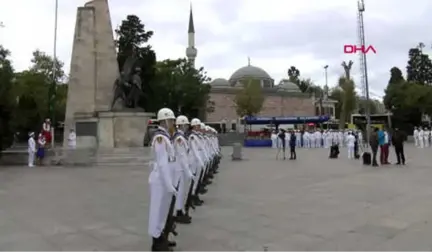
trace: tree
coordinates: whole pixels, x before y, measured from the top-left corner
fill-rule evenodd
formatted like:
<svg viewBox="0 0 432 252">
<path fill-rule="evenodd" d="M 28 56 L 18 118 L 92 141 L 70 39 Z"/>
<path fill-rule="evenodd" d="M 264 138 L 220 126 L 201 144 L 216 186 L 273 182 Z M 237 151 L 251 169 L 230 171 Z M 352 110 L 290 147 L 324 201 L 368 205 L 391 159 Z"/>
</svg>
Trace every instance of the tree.
<svg viewBox="0 0 432 252">
<path fill-rule="evenodd" d="M 265 98 L 263 93 L 262 88 L 258 80 L 250 79 L 243 82 L 243 87 L 239 90 L 234 99 L 236 106 L 236 110 L 237 114 L 241 117 L 246 116 L 252 116 L 256 115 L 261 111 Z"/>
<path fill-rule="evenodd" d="M 341 87 L 343 96 L 342 101 L 343 99 L 341 110 L 340 119 L 340 123 L 339 127 L 344 130 L 346 122 L 349 119 L 351 114 L 356 107 L 356 98 L 355 85 L 353 81 L 354 80 L 348 79 L 345 77 L 340 77 L 339 79 L 338 86 Z"/>
<path fill-rule="evenodd" d="M 32 66 L 28 70 L 21 72 L 15 74 L 15 83 L 13 93 L 17 100 L 16 111 L 13 118 L 13 125 L 16 130 L 21 136 L 25 137 L 29 131 L 39 131 L 42 123 L 44 119 L 51 116 L 49 109 L 49 94 L 52 90 L 53 85 L 52 78 L 52 68 L 54 61 L 52 57 L 40 51 L 33 52 Z M 56 66 L 61 67 L 57 69 L 55 90 L 56 94 L 54 98 L 55 110 L 53 111 L 56 121 L 64 120 L 67 95 L 67 85 L 61 82 L 66 78 L 63 69 L 63 63 L 57 59 Z"/>
<path fill-rule="evenodd" d="M 420 124 L 422 115 L 421 110 L 417 109 L 419 106 L 414 106 L 412 101 L 409 101 L 407 95 L 416 92 L 413 90 L 418 89 L 417 85 L 410 87 L 413 84 L 405 80 L 401 70 L 396 67 L 392 67 L 390 71 L 390 78 L 387 86 L 385 90 L 385 95 L 383 101 L 385 108 L 393 113 L 393 124 L 398 127 L 406 131 L 411 131 L 412 127 Z"/>
<path fill-rule="evenodd" d="M 344 60 L 341 65 L 342 66 L 344 70 L 346 80 L 347 79 L 351 79 L 350 73 L 353 65 L 354 64 L 353 61 L 350 60 L 347 64 Z"/>
<path fill-rule="evenodd" d="M 195 69 L 186 59 L 179 59 L 175 60 L 166 60 L 157 63 L 156 69 L 156 74 L 152 84 L 158 87 L 154 92 L 155 96 L 150 108 L 152 112 L 164 107 L 169 107 L 174 111 L 189 117 L 197 117 L 204 118 L 206 113 L 211 113 L 214 109 L 214 103 L 209 100 L 210 86 L 209 84 L 210 78 L 206 76 L 204 68 Z"/>
<path fill-rule="evenodd" d="M 119 65 L 119 69 L 123 70 L 123 65 L 127 58 L 133 55 L 139 59 L 136 67 L 140 67 L 141 73 L 143 95 L 139 102 L 140 106 L 149 111 L 155 111 L 152 110 L 157 91 L 155 91 L 158 87 L 153 88 L 152 84 L 155 77 L 156 55 L 151 46 L 147 44 L 149 40 L 153 36 L 153 31 L 146 31 L 145 26 L 137 16 L 133 15 L 128 15 L 125 20 L 123 20 L 119 28 L 115 30 L 118 37 L 116 41 L 117 49 L 117 60 Z"/>
<path fill-rule="evenodd" d="M 352 112 L 356 106 L 356 98 L 355 85 L 352 79 L 350 74 L 353 64 L 354 63 L 350 60 L 347 64 L 344 60 L 341 64 L 344 70 L 344 76 L 339 78 L 338 85 L 341 89 L 342 93 L 342 100 L 340 118 L 340 123 L 339 127 L 344 130 L 346 122 L 349 118 Z"/>
<path fill-rule="evenodd" d="M 371 114 L 375 114 L 379 112 L 378 111 L 377 105 L 375 100 L 370 100 L 368 101 L 358 96 L 356 98 L 356 102 L 358 109 L 358 113 L 361 114 L 365 114 L 367 110 L 367 106 L 369 106 L 369 111 Z"/>
<path fill-rule="evenodd" d="M 337 86 L 337 87 L 331 89 L 329 94 L 329 98 L 334 100 L 338 102 L 335 105 L 335 115 L 334 113 L 335 118 L 339 118 L 340 120 L 342 110 L 344 93 L 341 87 Z"/>
<path fill-rule="evenodd" d="M 14 111 L 15 98 L 12 93 L 13 85 L 14 72 L 9 58 L 10 52 L 4 48 L 0 44 L 0 151 L 3 150 L 11 145 L 13 141 L 14 130 L 13 130 L 11 122 Z"/>
<path fill-rule="evenodd" d="M 288 69 L 287 73 L 289 78 L 289 81 L 294 83 L 297 84 L 298 84 L 300 75 L 300 71 L 294 66 L 292 66 Z"/>
<path fill-rule="evenodd" d="M 424 43 L 420 43 L 416 48 L 411 48 L 409 51 L 409 58 L 407 66 L 407 81 L 420 84 L 427 85 L 432 85 L 432 63 L 428 55 L 423 53 Z"/>
<path fill-rule="evenodd" d="M 32 65 L 30 69 L 30 71 L 37 73 L 39 73 L 45 76 L 46 76 L 46 83 L 52 83 L 53 81 L 53 69 L 54 61 L 53 57 L 50 56 L 46 54 L 46 53 L 39 50 L 37 50 L 33 52 L 33 57 L 31 61 Z M 65 79 L 65 73 L 63 69 L 64 65 L 64 63 L 57 59 L 55 61 L 56 77 L 55 82 L 58 83 L 62 83 Z"/>
</svg>

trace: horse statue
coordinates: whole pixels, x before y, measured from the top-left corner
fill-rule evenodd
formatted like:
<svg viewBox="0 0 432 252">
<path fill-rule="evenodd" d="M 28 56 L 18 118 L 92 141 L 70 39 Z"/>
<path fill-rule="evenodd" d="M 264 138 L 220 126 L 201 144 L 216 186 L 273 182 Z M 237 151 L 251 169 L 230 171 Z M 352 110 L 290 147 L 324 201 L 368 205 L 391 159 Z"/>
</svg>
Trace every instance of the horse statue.
<svg viewBox="0 0 432 252">
<path fill-rule="evenodd" d="M 111 106 L 111 110 L 113 110 L 116 103 L 120 100 L 123 108 L 137 108 L 139 100 L 142 94 L 142 82 L 140 77 L 141 69 L 135 66 L 138 60 L 134 57 L 129 57 L 125 62 L 122 70 L 119 77 L 115 80 L 113 90 L 113 94 L 114 94 Z"/>
</svg>

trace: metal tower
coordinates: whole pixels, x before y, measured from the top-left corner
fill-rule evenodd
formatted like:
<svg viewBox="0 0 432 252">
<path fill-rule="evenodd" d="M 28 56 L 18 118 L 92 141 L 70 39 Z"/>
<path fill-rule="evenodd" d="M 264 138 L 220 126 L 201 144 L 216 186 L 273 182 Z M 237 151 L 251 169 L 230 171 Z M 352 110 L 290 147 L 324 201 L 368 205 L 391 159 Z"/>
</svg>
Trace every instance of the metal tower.
<svg viewBox="0 0 432 252">
<path fill-rule="evenodd" d="M 369 102 L 370 98 L 369 95 L 368 74 L 366 53 L 361 53 L 360 55 L 361 59 L 360 63 L 361 67 L 361 75 L 362 91 L 362 95 L 366 101 L 366 114 L 367 124 L 366 129 L 367 139 L 367 143 L 369 143 L 370 137 L 371 124 L 370 115 L 370 106 Z M 359 34 L 360 46 L 365 46 L 365 31 L 364 25 L 363 14 L 365 10 L 364 0 L 358 0 L 358 18 Z"/>
<path fill-rule="evenodd" d="M 364 31 L 363 18 L 364 4 L 363 0 L 358 1 L 358 18 L 357 22 L 358 36 L 358 45 L 360 46 L 364 45 Z M 360 69 L 360 85 L 361 95 L 360 95 L 362 99 L 366 99 L 366 93 L 365 72 L 365 61 L 363 53 L 359 54 L 360 64 L 359 63 Z"/>
</svg>

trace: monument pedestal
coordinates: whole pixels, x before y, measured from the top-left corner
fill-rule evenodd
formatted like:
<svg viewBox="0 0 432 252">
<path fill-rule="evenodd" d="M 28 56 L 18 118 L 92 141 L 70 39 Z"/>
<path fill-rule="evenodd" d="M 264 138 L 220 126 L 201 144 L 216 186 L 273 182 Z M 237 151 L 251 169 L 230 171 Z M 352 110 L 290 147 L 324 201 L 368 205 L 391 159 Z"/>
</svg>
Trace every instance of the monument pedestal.
<svg viewBox="0 0 432 252">
<path fill-rule="evenodd" d="M 147 133 L 148 122 L 154 115 L 154 113 L 138 112 L 129 112 L 126 111 L 122 112 L 98 112 L 98 142 L 99 148 L 114 148 L 137 147 L 142 147 L 145 134 Z"/>
</svg>

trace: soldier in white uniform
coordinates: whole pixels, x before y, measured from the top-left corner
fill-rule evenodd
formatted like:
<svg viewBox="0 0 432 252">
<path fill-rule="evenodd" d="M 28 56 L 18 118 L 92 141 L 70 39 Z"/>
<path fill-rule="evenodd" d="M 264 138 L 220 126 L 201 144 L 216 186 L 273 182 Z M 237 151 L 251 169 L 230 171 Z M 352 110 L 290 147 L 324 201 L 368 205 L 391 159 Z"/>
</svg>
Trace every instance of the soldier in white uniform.
<svg viewBox="0 0 432 252">
<path fill-rule="evenodd" d="M 36 143 L 34 137 L 34 132 L 30 132 L 32 133 L 29 133 L 28 146 L 28 167 L 32 167 L 34 166 L 34 162 L 36 150 Z"/>
<path fill-rule="evenodd" d="M 176 210 L 176 217 L 175 219 L 177 223 L 187 224 L 191 223 L 191 218 L 188 213 L 185 212 L 185 207 L 186 199 L 191 179 L 192 181 L 193 175 L 189 166 L 189 159 L 188 154 L 189 148 L 187 140 L 184 133 L 189 125 L 189 121 L 187 117 L 183 115 L 177 116 L 176 122 L 177 130 L 172 138 L 173 142 L 174 149 L 176 154 L 176 170 L 175 181 L 179 184 L 178 195 L 176 198 L 175 208 Z"/>
<path fill-rule="evenodd" d="M 419 131 L 417 127 L 414 127 L 413 137 L 414 137 L 415 142 L 415 146 L 418 147 L 419 145 Z"/>
<path fill-rule="evenodd" d="M 195 206 L 200 206 L 205 202 L 200 199 L 199 195 L 200 191 L 203 192 L 202 178 L 206 162 L 205 158 L 203 154 L 204 145 L 202 136 L 200 132 L 201 125 L 201 121 L 197 118 L 191 119 L 191 125 L 192 129 L 191 130 L 188 138 L 190 147 L 194 154 L 194 158 L 197 162 L 196 167 L 195 180 L 193 185 L 192 196 L 191 194 L 192 201 Z"/>
<path fill-rule="evenodd" d="M 424 142 L 423 137 L 424 139 L 424 133 L 423 128 L 420 128 L 418 135 L 419 140 L 419 144 L 420 148 L 424 148 Z"/>
<path fill-rule="evenodd" d="M 429 129 L 425 127 L 424 130 L 423 141 L 424 139 L 424 145 L 425 147 L 429 147 L 429 141 L 430 133 Z"/>
<path fill-rule="evenodd" d="M 170 250 L 170 244 L 168 240 L 169 233 L 173 231 L 173 226 L 168 225 L 169 220 L 173 218 L 170 213 L 170 209 L 173 204 L 173 199 L 177 194 L 177 189 L 174 183 L 175 153 L 171 138 L 175 128 L 174 124 L 176 118 L 172 110 L 167 108 L 161 108 L 157 114 L 157 119 L 159 126 L 155 132 L 151 144 L 152 151 L 153 155 L 152 170 L 149 177 L 150 193 L 150 199 L 149 224 L 148 231 L 153 240 L 151 250 L 154 251 L 166 251 Z"/>
</svg>

